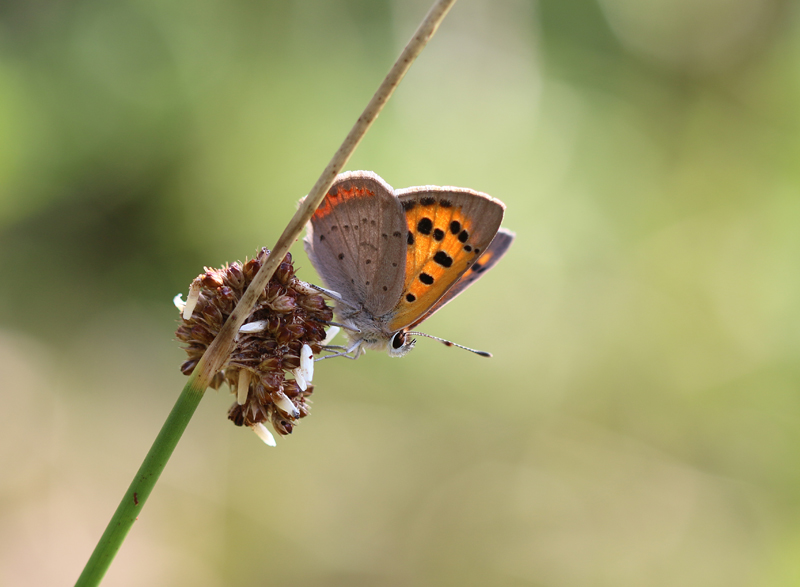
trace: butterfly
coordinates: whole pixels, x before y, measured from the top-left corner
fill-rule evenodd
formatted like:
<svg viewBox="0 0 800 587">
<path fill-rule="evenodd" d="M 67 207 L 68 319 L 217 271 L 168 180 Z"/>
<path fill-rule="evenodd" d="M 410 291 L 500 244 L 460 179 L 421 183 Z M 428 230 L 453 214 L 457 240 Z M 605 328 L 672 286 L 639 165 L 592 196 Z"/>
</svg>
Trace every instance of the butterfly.
<svg viewBox="0 0 800 587">
<path fill-rule="evenodd" d="M 504 255 L 514 238 L 514 233 L 500 227 L 506 205 L 498 200 L 467 188 L 424 186 L 395 190 L 376 174 L 368 171 L 355 171 L 339 174 L 308 224 L 303 247 L 326 287 L 323 291 L 335 300 L 337 318 L 347 332 L 350 344 L 337 354 L 356 358 L 366 349 L 386 350 L 393 357 L 403 356 L 414 347 L 413 333 L 428 336 L 450 345 L 454 343 L 412 330 L 458 295 L 494 265 Z"/>
</svg>

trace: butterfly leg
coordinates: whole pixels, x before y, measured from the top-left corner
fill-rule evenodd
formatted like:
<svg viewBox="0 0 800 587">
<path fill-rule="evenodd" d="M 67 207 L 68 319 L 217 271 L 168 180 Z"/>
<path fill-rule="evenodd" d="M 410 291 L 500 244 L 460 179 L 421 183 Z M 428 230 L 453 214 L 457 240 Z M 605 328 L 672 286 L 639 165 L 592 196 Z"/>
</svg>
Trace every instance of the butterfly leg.
<svg viewBox="0 0 800 587">
<path fill-rule="evenodd" d="M 363 352 L 360 340 L 349 347 L 347 347 L 336 345 L 330 345 L 322 346 L 323 350 L 339 350 L 339 352 L 317 358 L 315 361 L 319 361 L 330 358 L 342 356 L 352 360 L 357 359 Z"/>
<path fill-rule="evenodd" d="M 336 326 L 355 333 L 360 333 L 361 330 L 352 326 L 334 321 L 316 320 L 321 323 L 332 326 Z"/>
<path fill-rule="evenodd" d="M 342 351 L 329 355 L 322 356 L 315 359 L 315 363 L 323 360 L 342 356 L 350 359 L 354 359 L 356 357 L 349 356 L 346 349 L 342 350 Z M 323 350 L 329 350 L 327 347 Z"/>
<path fill-rule="evenodd" d="M 305 285 L 344 306 L 354 309 L 359 309 L 354 305 L 345 301 L 341 294 L 335 291 L 324 288 L 314 284 L 303 284 Z"/>
</svg>

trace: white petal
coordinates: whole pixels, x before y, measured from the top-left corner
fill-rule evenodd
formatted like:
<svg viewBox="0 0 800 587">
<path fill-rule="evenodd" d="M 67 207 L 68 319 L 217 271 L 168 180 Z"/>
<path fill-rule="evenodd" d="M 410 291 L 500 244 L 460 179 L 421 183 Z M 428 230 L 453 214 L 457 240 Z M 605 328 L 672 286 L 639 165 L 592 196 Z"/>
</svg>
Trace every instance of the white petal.
<svg viewBox="0 0 800 587">
<path fill-rule="evenodd" d="M 303 375 L 301 368 L 297 368 L 292 371 L 292 373 L 300 389 L 303 391 L 307 390 L 308 385 L 304 376 Z"/>
<path fill-rule="evenodd" d="M 259 423 L 251 427 L 256 434 L 263 442 L 269 446 L 274 447 L 276 446 L 276 442 L 274 436 L 263 424 Z"/>
<path fill-rule="evenodd" d="M 300 354 L 300 366 L 298 370 L 304 380 L 310 383 L 313 379 L 314 363 L 313 353 L 310 345 L 304 344 L 301 349 Z"/>
<path fill-rule="evenodd" d="M 293 287 L 298 291 L 307 295 L 321 294 L 338 301 L 344 300 L 338 292 L 315 285 L 311 285 L 298 279 L 294 282 Z"/>
<path fill-rule="evenodd" d="M 191 319 L 193 311 L 197 304 L 200 294 L 200 284 L 193 282 L 190 288 L 185 305 L 183 309 L 183 318 L 187 320 Z"/>
<path fill-rule="evenodd" d="M 255 333 L 264 331 L 266 329 L 268 322 L 265 320 L 260 320 L 245 324 L 240 327 L 239 332 L 248 333 Z"/>
<path fill-rule="evenodd" d="M 242 405 L 246 402 L 248 394 L 251 377 L 250 371 L 243 369 L 239 371 L 237 391 L 237 404 Z"/>
<path fill-rule="evenodd" d="M 337 326 L 332 326 L 328 329 L 325 340 L 321 344 L 324 346 L 329 345 L 335 336 L 340 332 L 341 328 Z"/>
<path fill-rule="evenodd" d="M 173 302 L 177 309 L 182 313 L 184 309 L 186 304 L 183 300 L 182 297 L 182 293 L 178 293 L 173 299 Z"/>
<path fill-rule="evenodd" d="M 294 419 L 299 418 L 300 413 L 294 404 L 286 395 L 279 391 L 276 395 L 277 397 L 277 401 L 274 400 L 275 404 L 280 410 Z"/>
<path fill-rule="evenodd" d="M 298 279 L 294 282 L 293 287 L 299 292 L 308 295 L 315 295 L 320 293 L 317 290 L 313 288 L 307 283 Z"/>
</svg>

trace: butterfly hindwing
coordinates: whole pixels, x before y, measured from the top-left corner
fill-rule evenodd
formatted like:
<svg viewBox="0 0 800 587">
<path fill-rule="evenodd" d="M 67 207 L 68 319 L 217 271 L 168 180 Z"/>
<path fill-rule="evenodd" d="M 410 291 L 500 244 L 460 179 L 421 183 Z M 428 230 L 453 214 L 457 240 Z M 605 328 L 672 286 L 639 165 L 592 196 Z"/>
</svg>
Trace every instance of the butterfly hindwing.
<svg viewBox="0 0 800 587">
<path fill-rule="evenodd" d="M 374 316 L 383 315 L 393 308 L 403 289 L 406 257 L 407 229 L 402 207 L 391 187 L 374 173 L 361 171 L 340 174 L 310 221 L 304 242 L 305 250 L 327 287 L 339 293 L 346 301 L 362 303 L 365 310 Z"/>
<path fill-rule="evenodd" d="M 458 281 L 488 247 L 497 233 L 504 214 L 504 204 L 485 194 L 462 188 L 423 186 L 395 192 L 404 210 L 407 229 L 406 271 L 402 291 L 389 326 L 392 330 L 398 330 L 421 321 Z"/>
</svg>

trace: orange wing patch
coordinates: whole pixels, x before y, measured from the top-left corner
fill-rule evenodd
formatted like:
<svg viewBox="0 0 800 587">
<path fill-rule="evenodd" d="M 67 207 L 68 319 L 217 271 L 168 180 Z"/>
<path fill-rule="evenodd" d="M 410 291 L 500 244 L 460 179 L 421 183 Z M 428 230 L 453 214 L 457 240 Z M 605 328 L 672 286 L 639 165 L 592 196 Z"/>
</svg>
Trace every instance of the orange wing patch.
<svg viewBox="0 0 800 587">
<path fill-rule="evenodd" d="M 452 287 L 424 314 L 407 327 L 412 329 L 422 322 L 456 297 L 480 277 L 486 271 L 492 268 L 506 253 L 515 236 L 511 231 L 500 229 L 488 247 L 469 267 Z"/>
<path fill-rule="evenodd" d="M 446 200 L 437 201 L 434 197 L 424 197 L 404 203 L 407 223 L 409 231 L 404 291 L 389 326 L 392 330 L 400 329 L 414 322 L 441 298 L 468 268 L 481 251 L 482 243 L 474 243 L 471 238 L 472 220 L 463 214 L 461 207 L 452 205 Z"/>
</svg>

